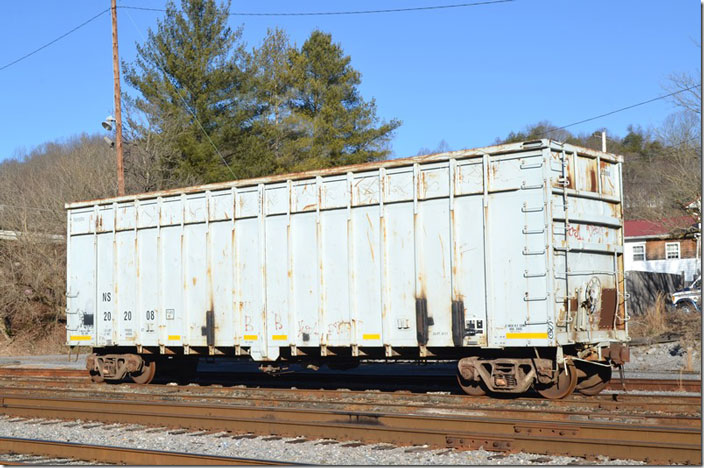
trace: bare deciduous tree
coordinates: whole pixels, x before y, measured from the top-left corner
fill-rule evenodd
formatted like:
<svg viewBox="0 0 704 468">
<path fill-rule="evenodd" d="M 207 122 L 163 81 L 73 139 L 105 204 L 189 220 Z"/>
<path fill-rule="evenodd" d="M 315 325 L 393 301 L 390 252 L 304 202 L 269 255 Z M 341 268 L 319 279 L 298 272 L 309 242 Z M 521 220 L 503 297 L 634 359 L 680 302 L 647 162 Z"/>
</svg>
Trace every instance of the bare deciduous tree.
<svg viewBox="0 0 704 468">
<path fill-rule="evenodd" d="M 701 82 L 697 77 L 702 75 L 698 70 L 696 75 L 685 73 L 677 73 L 669 75 L 669 82 L 666 89 L 672 93 L 677 93 L 672 96 L 672 99 L 678 107 L 696 114 L 701 117 Z"/>
<path fill-rule="evenodd" d="M 48 333 L 64 319 L 66 255 L 65 241 L 66 225 L 65 202 L 99 198 L 116 194 L 115 152 L 107 147 L 100 137 L 90 137 L 85 135 L 62 143 L 48 143 L 20 158 L 3 162 L 0 166 L 0 230 L 4 231 L 0 245 L 0 334 L 6 341 L 1 346 L 6 346 L 18 336 L 24 336 L 24 341 L 30 343 Z"/>
</svg>

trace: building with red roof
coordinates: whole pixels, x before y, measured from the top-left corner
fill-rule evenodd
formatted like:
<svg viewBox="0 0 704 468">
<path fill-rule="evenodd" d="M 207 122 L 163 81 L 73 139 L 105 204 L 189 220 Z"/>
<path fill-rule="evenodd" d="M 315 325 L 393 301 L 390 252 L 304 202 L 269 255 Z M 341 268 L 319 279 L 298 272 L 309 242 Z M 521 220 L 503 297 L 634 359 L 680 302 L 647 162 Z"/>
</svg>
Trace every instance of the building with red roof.
<svg viewBox="0 0 704 468">
<path fill-rule="evenodd" d="M 690 283 L 701 274 L 701 243 L 700 226 L 695 218 L 686 216 L 655 221 L 647 220 L 627 220 L 624 224 L 624 266 L 626 271 L 645 271 L 683 275 L 685 283 Z"/>
</svg>

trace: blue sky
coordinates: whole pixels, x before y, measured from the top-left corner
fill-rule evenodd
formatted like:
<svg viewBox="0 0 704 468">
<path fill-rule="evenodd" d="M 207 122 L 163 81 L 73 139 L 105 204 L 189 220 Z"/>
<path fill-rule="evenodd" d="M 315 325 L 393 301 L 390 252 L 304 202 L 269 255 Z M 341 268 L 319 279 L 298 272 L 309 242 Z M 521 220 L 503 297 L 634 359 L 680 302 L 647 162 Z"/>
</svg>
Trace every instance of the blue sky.
<svg viewBox="0 0 704 468">
<path fill-rule="evenodd" d="M 544 119 L 560 126 L 661 95 L 671 73 L 684 72 L 698 74 L 701 66 L 699 43 L 701 24 L 699 0 L 648 1 L 644 0 L 602 1 L 518 0 L 510 3 L 452 9 L 355 16 L 291 17 L 231 17 L 231 26 L 243 25 L 245 41 L 251 46 L 258 45 L 269 27 L 281 27 L 299 46 L 316 27 L 330 33 L 352 59 L 352 65 L 362 73 L 361 94 L 367 99 L 375 98 L 381 119 L 399 118 L 403 123 L 392 142 L 394 156 L 414 155 L 422 147 L 435 148 L 443 138 L 453 150 L 492 144 L 495 138 Z M 106 14 L 85 27 L 27 59 L 0 72 L 0 159 L 19 155 L 44 142 L 64 139 L 80 133 L 100 133 L 100 122 L 113 111 L 110 14 Z M 38 0 L 0 3 L 0 67 L 68 31 L 109 6 L 109 0 L 73 0 L 69 2 Z M 366 1 L 269 1 L 232 3 L 232 11 L 264 12 L 340 11 L 454 4 L 463 0 Z M 657 127 L 674 108 L 669 101 L 659 101 L 569 129 L 580 134 L 604 127 L 623 137 L 629 124 Z M 130 61 L 135 57 L 135 42 L 140 42 L 162 13 L 118 10 L 120 58 Z M 162 9 L 166 0 L 119 0 L 117 5 L 137 5 Z"/>
</svg>

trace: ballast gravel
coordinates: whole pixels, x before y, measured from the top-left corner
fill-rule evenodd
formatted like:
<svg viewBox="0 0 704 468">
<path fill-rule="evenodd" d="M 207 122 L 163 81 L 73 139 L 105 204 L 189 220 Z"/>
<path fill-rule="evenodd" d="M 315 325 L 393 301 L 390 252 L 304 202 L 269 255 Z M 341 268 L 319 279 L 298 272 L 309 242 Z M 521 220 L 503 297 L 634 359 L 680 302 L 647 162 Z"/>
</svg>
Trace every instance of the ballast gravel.
<svg viewBox="0 0 704 468">
<path fill-rule="evenodd" d="M 653 372 L 657 371 L 664 372 L 676 372 L 680 370 L 687 370 L 688 364 L 691 365 L 691 370 L 700 373 L 702 368 L 701 354 L 695 348 L 689 349 L 692 353 L 691 357 L 687 357 L 688 349 L 677 342 L 671 343 L 662 343 L 645 346 L 632 346 L 630 349 L 630 362 L 625 365 L 626 371 L 636 372 L 641 371 Z"/>
<path fill-rule="evenodd" d="M 521 453 L 506 454 L 482 450 L 462 451 L 447 449 L 430 450 L 425 447 L 398 447 L 387 444 L 364 444 L 352 441 L 316 440 L 270 436 L 236 435 L 225 433 L 214 433 L 114 424 L 102 424 L 86 421 L 66 421 L 55 424 L 44 424 L 46 420 L 37 419 L 21 420 L 9 417 L 0 417 L 0 437 L 17 437 L 89 444 L 119 446 L 143 449 L 194 453 L 295 463 L 333 465 L 591 465 L 598 464 L 621 465 L 641 465 L 645 463 L 629 460 L 617 460 L 600 457 L 589 459 Z"/>
</svg>

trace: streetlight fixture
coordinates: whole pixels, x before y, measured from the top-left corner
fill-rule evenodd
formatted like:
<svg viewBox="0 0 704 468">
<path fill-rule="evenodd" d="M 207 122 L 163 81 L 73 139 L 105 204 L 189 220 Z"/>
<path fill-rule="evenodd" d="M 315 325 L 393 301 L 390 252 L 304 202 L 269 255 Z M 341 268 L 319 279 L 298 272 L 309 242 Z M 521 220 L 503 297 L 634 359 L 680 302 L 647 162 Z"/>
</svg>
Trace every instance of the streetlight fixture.
<svg viewBox="0 0 704 468">
<path fill-rule="evenodd" d="M 108 131 L 112 131 L 113 129 L 113 125 L 116 123 L 116 119 L 112 116 L 110 115 L 106 117 L 106 118 L 102 123 L 103 128 Z"/>
<path fill-rule="evenodd" d="M 109 132 L 112 132 L 113 128 L 115 124 L 116 120 L 113 116 L 109 115 L 105 119 L 101 124 L 104 129 Z M 115 143 L 112 139 L 107 136 L 104 136 L 104 140 L 110 148 L 115 148 Z"/>
<path fill-rule="evenodd" d="M 104 129 L 109 132 L 112 132 L 115 127 L 116 129 L 116 119 L 112 115 L 108 115 L 105 119 L 101 124 Z M 121 170 L 122 172 L 121 162 L 118 153 L 118 195 L 124 195 L 124 181 L 121 177 L 122 175 Z M 103 138 L 106 143 L 111 149 L 116 147 L 116 143 L 110 137 L 104 136 Z"/>
</svg>

